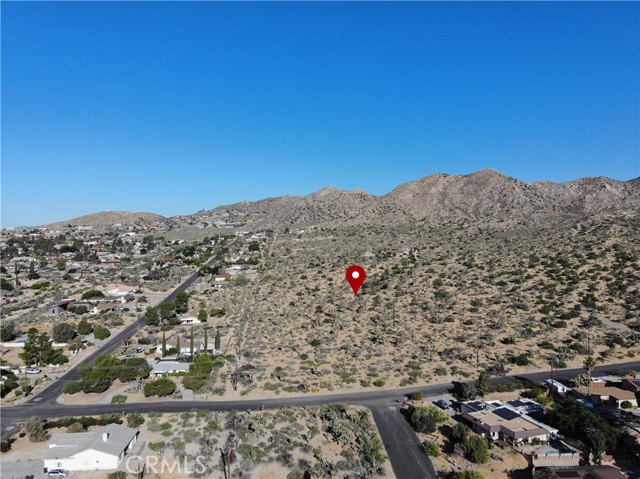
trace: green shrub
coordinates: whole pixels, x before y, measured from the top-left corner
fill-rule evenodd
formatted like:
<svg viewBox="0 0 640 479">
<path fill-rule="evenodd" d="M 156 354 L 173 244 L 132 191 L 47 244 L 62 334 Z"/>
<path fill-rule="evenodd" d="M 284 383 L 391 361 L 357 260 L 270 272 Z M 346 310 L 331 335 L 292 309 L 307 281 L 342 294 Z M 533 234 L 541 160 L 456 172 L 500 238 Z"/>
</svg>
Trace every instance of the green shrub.
<svg viewBox="0 0 640 479">
<path fill-rule="evenodd" d="M 126 403 L 127 399 L 127 396 L 118 394 L 116 395 L 114 395 L 111 400 L 111 404 L 122 404 Z"/>
<path fill-rule="evenodd" d="M 162 397 L 170 395 L 174 393 L 176 389 L 176 384 L 169 379 L 165 378 L 161 378 L 156 380 L 152 381 L 146 383 L 144 387 L 144 393 L 145 397 L 153 396 L 157 396 Z"/>
<path fill-rule="evenodd" d="M 443 412 L 436 408 L 431 406 L 423 407 L 419 407 L 409 406 L 406 413 L 407 420 L 415 431 L 422 433 L 433 433 L 436 429 L 438 424 L 446 421 L 447 417 Z"/>
<path fill-rule="evenodd" d="M 425 452 L 428 456 L 433 457 L 439 457 L 441 453 L 440 447 L 439 447 L 437 443 L 433 442 L 425 442 L 424 445 Z"/>
<path fill-rule="evenodd" d="M 440 366 L 435 369 L 435 374 L 439 376 L 444 376 L 448 373 L 446 368 L 441 366 Z"/>
<path fill-rule="evenodd" d="M 137 413 L 131 413 L 126 416 L 127 418 L 127 425 L 132 428 L 136 428 L 143 424 L 145 421 L 144 417 L 141 414 Z"/>
<path fill-rule="evenodd" d="M 68 426 L 67 431 L 69 433 L 76 433 L 83 432 L 85 429 L 82 423 L 78 421 L 73 423 Z"/>
<path fill-rule="evenodd" d="M 100 340 L 108 338 L 111 334 L 109 330 L 109 329 L 100 325 L 96 325 L 93 330 L 93 334 L 96 339 Z"/>
</svg>

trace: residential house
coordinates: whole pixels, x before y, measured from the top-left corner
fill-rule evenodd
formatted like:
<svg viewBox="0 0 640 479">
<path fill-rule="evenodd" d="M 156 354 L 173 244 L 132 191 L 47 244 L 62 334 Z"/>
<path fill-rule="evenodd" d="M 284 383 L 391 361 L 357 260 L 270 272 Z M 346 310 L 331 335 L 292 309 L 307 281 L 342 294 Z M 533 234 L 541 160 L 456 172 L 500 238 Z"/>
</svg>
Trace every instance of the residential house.
<svg viewBox="0 0 640 479">
<path fill-rule="evenodd" d="M 473 431 L 496 440 L 504 441 L 511 444 L 517 444 L 530 443 L 535 440 L 542 442 L 547 442 L 557 434 L 558 430 L 531 418 L 527 413 L 540 410 L 541 405 L 534 401 L 526 399 L 505 402 L 496 400 L 487 402 L 483 401 L 470 401 L 462 403 L 462 417 L 471 424 Z"/>
<path fill-rule="evenodd" d="M 640 392 L 640 379 L 624 379 L 621 385 L 622 389 L 628 390 L 633 392 L 638 393 Z"/>
<path fill-rule="evenodd" d="M 149 375 L 153 378 L 157 378 L 171 374 L 181 373 L 188 372 L 189 368 L 189 363 L 182 362 L 176 361 L 158 361 L 154 366 Z"/>
<path fill-rule="evenodd" d="M 54 316 L 60 315 L 66 311 L 66 309 L 60 306 L 57 305 L 50 308 L 49 307 L 48 313 L 49 315 Z"/>
<path fill-rule="evenodd" d="M 110 424 L 94 431 L 79 433 L 65 433 L 53 434 L 49 440 L 48 448 L 44 455 L 44 464 L 45 472 L 54 469 L 65 469 L 71 471 L 94 470 L 113 470 L 118 468 L 137 440 L 139 432 L 134 429 L 117 424 Z"/>
<path fill-rule="evenodd" d="M 616 387 L 607 386 L 591 387 L 591 391 L 589 394 L 589 388 L 585 386 L 573 388 L 574 394 L 579 398 L 590 402 L 596 406 L 616 408 L 621 408 L 621 404 L 625 401 L 629 401 L 633 407 L 638 407 L 638 402 L 634 392 Z"/>
<path fill-rule="evenodd" d="M 103 312 L 112 311 L 116 310 L 119 306 L 119 303 L 111 302 L 101 302 L 95 307 L 94 308 L 92 312 L 95 313 Z"/>
<path fill-rule="evenodd" d="M 552 390 L 556 393 L 562 395 L 566 394 L 570 389 L 570 388 L 555 380 L 551 379 L 546 379 L 544 382 L 547 387 L 551 390 Z"/>
<path fill-rule="evenodd" d="M 184 316 L 186 317 L 179 318 L 181 323 L 181 325 L 192 325 L 201 324 L 201 322 L 197 317 L 191 316 Z"/>
</svg>

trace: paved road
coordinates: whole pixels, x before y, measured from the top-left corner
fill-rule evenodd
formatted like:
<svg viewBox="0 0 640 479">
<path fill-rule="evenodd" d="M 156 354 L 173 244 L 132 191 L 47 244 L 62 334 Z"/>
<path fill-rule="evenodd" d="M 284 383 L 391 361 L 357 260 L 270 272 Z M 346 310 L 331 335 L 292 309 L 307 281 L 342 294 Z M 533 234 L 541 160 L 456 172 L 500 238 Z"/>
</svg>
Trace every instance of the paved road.
<svg viewBox="0 0 640 479">
<path fill-rule="evenodd" d="M 427 479 L 437 479 L 437 473 L 432 463 L 424 451 L 421 443 L 416 434 L 400 412 L 400 403 L 378 402 L 363 404 L 370 408 L 376 423 L 396 478 Z"/>
<path fill-rule="evenodd" d="M 427 456 L 422 453 L 420 441 L 410 428 L 398 410 L 390 410 L 388 405 L 400 405 L 407 393 L 419 391 L 428 397 L 444 394 L 454 386 L 450 383 L 427 386 L 347 393 L 252 400 L 222 401 L 171 401 L 98 405 L 94 404 L 65 406 L 54 401 L 44 402 L 30 402 L 23 405 L 3 408 L 0 420 L 2 429 L 1 434 L 2 440 L 18 431 L 19 424 L 31 416 L 49 418 L 117 413 L 181 412 L 203 409 L 216 411 L 241 410 L 257 410 L 262 407 L 266 409 L 286 407 L 300 407 L 342 403 L 358 404 L 371 409 L 396 476 L 402 479 L 436 479 L 435 471 Z M 594 368 L 594 374 L 613 374 L 631 369 L 640 371 L 640 360 L 620 364 L 601 366 Z M 491 383 L 496 385 L 525 379 L 535 381 L 541 381 L 549 376 L 547 372 L 538 372 L 515 377 L 509 376 L 493 378 Z M 580 368 L 554 371 L 555 379 L 569 379 L 584 371 Z"/>
</svg>

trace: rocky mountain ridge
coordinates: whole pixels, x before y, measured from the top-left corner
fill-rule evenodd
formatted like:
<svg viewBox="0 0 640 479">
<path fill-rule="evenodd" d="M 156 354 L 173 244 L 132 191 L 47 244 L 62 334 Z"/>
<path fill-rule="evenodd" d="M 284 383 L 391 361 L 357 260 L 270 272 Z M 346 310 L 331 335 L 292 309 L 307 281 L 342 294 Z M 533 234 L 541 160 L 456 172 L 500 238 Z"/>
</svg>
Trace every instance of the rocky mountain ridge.
<svg viewBox="0 0 640 479">
<path fill-rule="evenodd" d="M 189 215 L 167 218 L 151 213 L 103 212 L 45 226 L 49 228 L 59 228 L 67 225 L 102 226 L 118 224 L 158 230 L 186 227 L 211 228 L 242 228 L 247 229 L 286 226 L 301 227 L 322 224 L 353 224 L 379 222 L 391 223 L 421 220 L 474 219 L 537 219 L 552 215 L 584 215 L 606 213 L 640 212 L 640 177 L 625 182 L 604 177 L 582 178 L 563 183 L 542 181 L 527 183 L 493 170 L 485 169 L 466 175 L 434 174 L 400 185 L 385 195 L 375 196 L 358 189 L 348 191 L 327 187 L 305 196 L 283 196 L 251 202 L 240 202 Z"/>
</svg>

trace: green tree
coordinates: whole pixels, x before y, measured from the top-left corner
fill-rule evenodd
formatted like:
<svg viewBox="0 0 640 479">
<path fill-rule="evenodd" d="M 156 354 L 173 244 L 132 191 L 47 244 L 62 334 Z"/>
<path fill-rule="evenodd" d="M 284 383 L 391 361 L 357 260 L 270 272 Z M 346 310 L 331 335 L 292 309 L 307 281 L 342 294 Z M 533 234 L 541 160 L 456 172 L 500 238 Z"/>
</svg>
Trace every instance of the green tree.
<svg viewBox="0 0 640 479">
<path fill-rule="evenodd" d="M 160 317 L 159 316 L 158 312 L 155 308 L 151 307 L 146 308 L 145 317 L 145 321 L 147 325 L 155 326 L 159 324 Z"/>
<path fill-rule="evenodd" d="M 490 380 L 490 375 L 485 372 L 481 372 L 476 382 L 476 386 L 478 395 L 483 397 L 489 392 Z"/>
<path fill-rule="evenodd" d="M 163 359 L 165 357 L 167 353 L 166 338 L 166 334 L 164 330 L 163 329 L 162 337 L 161 350 Z"/>
<path fill-rule="evenodd" d="M 207 322 L 208 316 L 207 311 L 204 309 L 200 309 L 198 313 L 198 320 L 202 323 L 203 323 Z"/>
<path fill-rule="evenodd" d="M 460 423 L 456 423 L 452 429 L 451 441 L 455 444 L 464 443 L 469 435 L 471 431 L 469 427 L 464 424 L 459 422 Z"/>
<path fill-rule="evenodd" d="M 100 325 L 96 325 L 94 328 L 93 332 L 94 338 L 100 340 L 105 339 L 109 337 L 111 333 L 110 333 L 109 329 L 105 327 Z"/>
<path fill-rule="evenodd" d="M 43 421 L 36 416 L 32 416 L 24 423 L 23 430 L 26 434 L 31 442 L 40 442 L 45 441 L 47 437 Z"/>
<path fill-rule="evenodd" d="M 29 280 L 39 279 L 41 277 L 40 276 L 35 270 L 35 261 L 32 260 L 30 263 L 28 277 Z"/>
<path fill-rule="evenodd" d="M 589 355 L 585 359 L 583 363 L 583 366 L 587 373 L 588 379 L 589 380 L 588 385 L 588 389 L 590 395 L 591 385 L 591 375 L 594 368 L 596 364 L 596 362 L 593 356 Z"/>
<path fill-rule="evenodd" d="M 443 412 L 436 408 L 431 406 L 425 407 L 419 407 L 409 406 L 407 413 L 407 420 L 415 431 L 422 433 L 433 433 L 436 429 L 439 423 L 446 421 L 447 417 Z"/>
<path fill-rule="evenodd" d="M 58 352 L 54 350 L 49 337 L 46 333 L 38 333 L 37 330 L 28 334 L 27 341 L 24 346 L 23 352 L 18 355 L 25 363 L 25 365 L 29 366 L 33 365 L 38 366 L 45 364 L 52 364 L 61 358 L 57 357 Z"/>
<path fill-rule="evenodd" d="M 84 336 L 90 334 L 92 331 L 92 327 L 90 323 L 84 318 L 82 318 L 79 322 L 77 328 L 77 330 L 78 334 Z"/>
<path fill-rule="evenodd" d="M 54 342 L 59 343 L 67 343 L 74 339 L 77 334 L 76 329 L 71 324 L 62 322 L 55 325 L 52 330 L 52 335 Z"/>
<path fill-rule="evenodd" d="M 194 329 L 192 324 L 190 334 L 190 355 L 193 359 L 194 351 Z"/>
<path fill-rule="evenodd" d="M 13 291 L 14 287 L 13 284 L 4 278 L 0 278 L 0 289 L 6 291 Z"/>
<path fill-rule="evenodd" d="M 144 387 L 144 393 L 145 397 L 153 396 L 157 396 L 162 397 L 170 395 L 174 393 L 176 389 L 175 383 L 169 379 L 165 378 L 161 378 L 156 380 L 147 382 Z"/>
<path fill-rule="evenodd" d="M 82 294 L 81 299 L 86 300 L 86 299 L 95 298 L 103 298 L 104 294 L 100 291 L 95 289 L 91 289 Z"/>
<path fill-rule="evenodd" d="M 466 439 L 462 446 L 463 450 L 470 461 L 476 463 L 486 463 L 488 456 L 488 446 L 487 441 L 482 437 L 471 433 Z"/>
<path fill-rule="evenodd" d="M 183 291 L 177 293 L 175 300 L 175 310 L 177 314 L 185 314 L 188 310 L 189 294 Z"/>
<path fill-rule="evenodd" d="M 0 327 L 0 341 L 4 342 L 13 341 L 16 337 L 16 329 L 15 322 L 11 320 L 6 320 L 8 321 L 3 321 Z"/>
<path fill-rule="evenodd" d="M 254 252 L 260 251 L 260 244 L 256 242 L 252 242 L 249 246 L 249 251 Z"/>
<path fill-rule="evenodd" d="M 175 316 L 175 306 L 174 302 L 165 302 L 160 305 L 160 309 L 159 313 L 162 320 L 169 320 Z"/>
<path fill-rule="evenodd" d="M 60 271 L 62 271 L 66 269 L 67 262 L 66 259 L 62 258 L 61 258 L 57 260 L 56 264 L 56 268 Z"/>
<path fill-rule="evenodd" d="M 216 333 L 214 344 L 214 347 L 216 351 L 220 351 L 221 344 L 221 340 L 220 331 L 219 328 Z"/>
<path fill-rule="evenodd" d="M 208 350 L 208 328 L 206 327 L 204 327 L 204 352 L 206 353 Z"/>
<path fill-rule="evenodd" d="M 454 389 L 454 393 L 458 399 L 463 401 L 476 399 L 478 393 L 476 383 L 457 383 Z"/>
<path fill-rule="evenodd" d="M 629 409 L 633 408 L 633 406 L 632 402 L 628 400 L 624 400 L 620 405 L 621 408 L 624 409 Z"/>
</svg>

